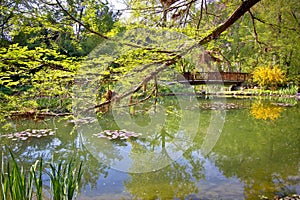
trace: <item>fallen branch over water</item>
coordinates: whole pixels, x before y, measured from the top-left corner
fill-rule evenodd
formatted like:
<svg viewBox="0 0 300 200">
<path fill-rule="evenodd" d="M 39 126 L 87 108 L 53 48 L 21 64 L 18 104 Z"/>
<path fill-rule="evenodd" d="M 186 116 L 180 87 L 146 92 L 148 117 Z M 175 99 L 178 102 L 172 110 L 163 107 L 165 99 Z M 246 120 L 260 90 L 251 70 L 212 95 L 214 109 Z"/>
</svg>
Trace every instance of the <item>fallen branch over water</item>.
<svg viewBox="0 0 300 200">
<path fill-rule="evenodd" d="M 73 113 L 61 113 L 45 112 L 40 112 L 36 110 L 30 110 L 28 111 L 16 111 L 10 112 L 10 115 L 13 117 L 18 117 L 35 118 L 43 118 L 49 116 L 53 117 L 68 116 L 73 115 Z"/>
</svg>

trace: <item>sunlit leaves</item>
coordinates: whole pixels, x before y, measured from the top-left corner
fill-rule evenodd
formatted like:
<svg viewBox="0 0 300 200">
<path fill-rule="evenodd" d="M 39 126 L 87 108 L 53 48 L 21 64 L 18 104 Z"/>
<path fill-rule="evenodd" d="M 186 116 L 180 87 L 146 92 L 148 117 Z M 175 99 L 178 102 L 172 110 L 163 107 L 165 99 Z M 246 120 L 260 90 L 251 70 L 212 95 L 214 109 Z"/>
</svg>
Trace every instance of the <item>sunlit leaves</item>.
<svg viewBox="0 0 300 200">
<path fill-rule="evenodd" d="M 0 68 L 0 78 L 1 92 L 8 94 L 2 96 L 7 103 L 3 106 L 3 110 L 17 110 L 19 111 L 31 109 L 37 109 L 41 106 L 37 103 L 39 98 L 55 98 L 59 97 L 61 101 L 64 99 L 70 98 L 71 94 L 71 85 L 74 79 L 74 77 L 79 65 L 79 60 L 74 58 L 68 57 L 60 54 L 53 50 L 48 49 L 44 49 L 40 47 L 30 50 L 26 47 L 22 47 L 17 44 L 11 46 L 8 48 L 0 48 L 0 59 L 1 63 Z M 14 95 L 12 96 L 6 96 L 8 95 Z"/>
</svg>

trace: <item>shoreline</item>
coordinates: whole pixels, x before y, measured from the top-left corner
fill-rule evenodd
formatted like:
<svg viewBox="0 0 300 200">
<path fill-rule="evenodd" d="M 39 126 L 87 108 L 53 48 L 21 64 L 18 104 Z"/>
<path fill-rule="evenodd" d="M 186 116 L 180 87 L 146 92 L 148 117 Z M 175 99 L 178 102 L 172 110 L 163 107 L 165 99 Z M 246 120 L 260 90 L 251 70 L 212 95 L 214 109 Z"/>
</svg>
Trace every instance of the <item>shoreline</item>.
<svg viewBox="0 0 300 200">
<path fill-rule="evenodd" d="M 258 96 L 267 97 L 274 97 L 289 98 L 293 98 L 297 99 L 297 95 L 282 94 L 278 94 L 274 93 L 273 94 L 263 93 L 256 93 L 240 91 L 222 91 L 218 92 L 209 92 L 205 93 L 201 92 L 189 93 L 184 93 L 180 92 L 176 93 L 159 93 L 159 96 L 199 96 L 214 96 L 223 97 L 221 96 L 228 97 L 260 97 Z"/>
</svg>

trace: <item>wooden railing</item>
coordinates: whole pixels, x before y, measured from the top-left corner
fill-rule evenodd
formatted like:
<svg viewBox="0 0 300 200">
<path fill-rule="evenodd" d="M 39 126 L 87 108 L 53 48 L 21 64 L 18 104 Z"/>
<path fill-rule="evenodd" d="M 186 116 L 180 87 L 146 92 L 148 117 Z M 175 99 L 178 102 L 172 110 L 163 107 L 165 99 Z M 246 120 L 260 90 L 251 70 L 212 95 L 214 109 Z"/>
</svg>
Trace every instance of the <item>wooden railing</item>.
<svg viewBox="0 0 300 200">
<path fill-rule="evenodd" d="M 188 82 L 195 81 L 203 81 L 207 82 L 214 81 L 233 82 L 243 82 L 251 78 L 251 74 L 247 73 L 235 72 L 198 72 L 196 73 L 186 72 L 181 75 L 183 76 L 177 76 L 177 80 L 180 81 L 190 81 Z"/>
</svg>

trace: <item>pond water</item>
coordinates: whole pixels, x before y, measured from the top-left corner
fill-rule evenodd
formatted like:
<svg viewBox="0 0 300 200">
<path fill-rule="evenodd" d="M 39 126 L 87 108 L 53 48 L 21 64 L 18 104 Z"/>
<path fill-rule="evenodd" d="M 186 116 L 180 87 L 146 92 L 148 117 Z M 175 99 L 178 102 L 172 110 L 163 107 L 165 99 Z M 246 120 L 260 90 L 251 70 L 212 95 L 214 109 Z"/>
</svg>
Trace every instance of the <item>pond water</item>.
<svg viewBox="0 0 300 200">
<path fill-rule="evenodd" d="M 116 109 L 96 119 L 90 118 L 72 123 L 66 119 L 60 118 L 51 118 L 35 123 L 29 120 L 19 119 L 11 122 L 15 132 L 30 129 L 52 129 L 56 134 L 38 138 L 30 138 L 24 141 L 19 139 L 13 140 L 6 137 L 0 137 L 2 146 L 7 145 L 24 165 L 32 165 L 41 155 L 47 163 L 53 160 L 58 161 L 74 157 L 78 160 L 82 160 L 85 167 L 80 195 L 77 199 L 257 199 L 261 196 L 272 198 L 276 195 L 281 195 L 300 192 L 300 102 L 290 99 L 281 101 L 275 100 L 254 98 L 250 99 L 228 98 L 219 98 L 197 99 L 183 96 L 161 98 L 155 107 L 151 103 L 133 107 Z M 99 138 L 93 134 L 108 130 L 119 130 L 123 129 L 140 135 L 136 139 L 132 138 L 125 140 L 110 140 L 106 138 Z M 3 129 L 2 135 L 7 134 Z"/>
</svg>

